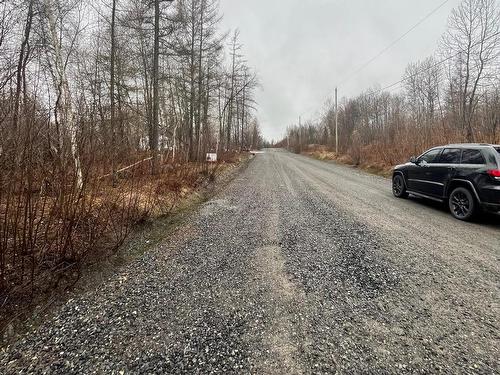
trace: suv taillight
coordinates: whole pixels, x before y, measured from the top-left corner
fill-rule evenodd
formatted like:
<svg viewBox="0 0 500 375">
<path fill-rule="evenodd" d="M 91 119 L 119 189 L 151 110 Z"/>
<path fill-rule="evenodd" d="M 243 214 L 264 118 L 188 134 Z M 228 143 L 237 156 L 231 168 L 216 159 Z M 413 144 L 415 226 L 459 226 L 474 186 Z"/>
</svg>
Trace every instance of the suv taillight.
<svg viewBox="0 0 500 375">
<path fill-rule="evenodd" d="M 497 178 L 495 179 L 500 179 L 500 170 L 496 169 L 498 170 L 489 170 L 487 173 L 492 177 Z"/>
</svg>

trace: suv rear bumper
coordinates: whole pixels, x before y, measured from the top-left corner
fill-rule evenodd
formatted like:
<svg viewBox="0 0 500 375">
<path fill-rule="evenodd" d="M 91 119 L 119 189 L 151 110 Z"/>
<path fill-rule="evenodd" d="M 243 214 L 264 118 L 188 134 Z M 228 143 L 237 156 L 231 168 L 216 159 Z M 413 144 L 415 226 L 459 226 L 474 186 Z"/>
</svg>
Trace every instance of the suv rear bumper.
<svg viewBox="0 0 500 375">
<path fill-rule="evenodd" d="M 481 205 L 485 208 L 492 211 L 500 211 L 500 185 L 489 185 L 485 186 L 481 189 L 482 203 Z"/>
</svg>

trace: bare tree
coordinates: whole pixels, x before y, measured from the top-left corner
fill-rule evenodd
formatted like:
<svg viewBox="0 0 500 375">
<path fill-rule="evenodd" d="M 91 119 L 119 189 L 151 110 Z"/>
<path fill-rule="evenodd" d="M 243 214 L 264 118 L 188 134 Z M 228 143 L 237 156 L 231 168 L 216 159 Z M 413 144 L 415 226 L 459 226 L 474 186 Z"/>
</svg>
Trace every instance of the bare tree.
<svg viewBox="0 0 500 375">
<path fill-rule="evenodd" d="M 28 8 L 24 30 L 24 33 L 19 54 L 19 55 L 16 73 L 16 88 L 14 102 L 13 125 L 13 130 L 16 135 L 18 128 L 18 123 L 20 103 L 20 97 L 26 72 L 26 67 L 28 60 L 30 51 L 29 50 L 29 43 L 31 31 L 33 21 L 34 9 L 34 0 L 30 0 L 28 4 Z M 14 143 L 16 140 L 14 137 Z"/>
<path fill-rule="evenodd" d="M 235 99 L 237 74 L 239 69 L 241 55 L 239 52 L 242 47 L 238 42 L 239 34 L 239 30 L 235 30 L 231 40 L 231 60 L 230 83 L 229 98 L 228 100 L 229 104 L 227 125 L 226 134 L 226 150 L 229 150 L 231 146 L 231 136 L 233 124 L 234 103 Z"/>
<path fill-rule="evenodd" d="M 465 0 L 453 11 L 449 20 L 449 28 L 443 39 L 442 43 L 449 56 L 454 56 L 452 63 L 455 70 L 454 75 L 460 87 L 458 92 L 459 98 L 461 124 L 468 141 L 473 141 L 475 137 L 473 130 L 473 119 L 479 100 L 479 91 L 482 86 L 489 83 L 500 53 L 500 8 L 496 0 Z"/>
<path fill-rule="evenodd" d="M 69 134 L 69 139 L 71 152 L 73 159 L 76 177 L 76 189 L 80 191 L 83 187 L 83 176 L 77 141 L 77 128 L 69 82 L 66 69 L 68 57 L 64 58 L 63 55 L 60 35 L 57 30 L 56 13 L 56 5 L 60 10 L 60 5 L 55 3 L 55 0 L 44 0 L 44 17 L 46 22 L 48 33 L 46 42 L 48 61 L 50 68 L 57 97 L 55 113 L 56 122 L 62 121 Z M 78 24 L 73 37 L 75 39 L 79 32 L 79 26 Z M 72 53 L 73 44 L 68 52 L 68 56 Z M 58 137 L 61 139 L 62 135 Z"/>
<path fill-rule="evenodd" d="M 116 6 L 117 0 L 112 0 L 111 30 L 111 37 L 110 60 L 110 90 L 111 130 L 111 150 L 112 154 L 111 159 L 113 180 L 113 184 L 116 185 L 116 146 L 116 112 L 115 89 L 115 74 L 116 52 Z"/>
<path fill-rule="evenodd" d="M 160 0 L 154 0 L 154 40 L 153 63 L 152 79 L 153 83 L 153 107 L 150 141 L 150 146 L 153 158 L 152 165 L 153 174 L 158 174 L 158 167 L 159 127 L 159 77 L 160 33 Z"/>
</svg>

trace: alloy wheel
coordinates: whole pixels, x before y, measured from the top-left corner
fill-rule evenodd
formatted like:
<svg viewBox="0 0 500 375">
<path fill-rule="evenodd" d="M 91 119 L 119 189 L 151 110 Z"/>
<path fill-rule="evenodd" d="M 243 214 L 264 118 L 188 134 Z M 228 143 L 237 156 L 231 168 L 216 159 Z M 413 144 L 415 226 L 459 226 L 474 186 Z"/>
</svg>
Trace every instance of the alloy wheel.
<svg viewBox="0 0 500 375">
<path fill-rule="evenodd" d="M 395 176 L 393 180 L 393 191 L 396 196 L 400 196 L 403 192 L 404 186 L 404 184 L 401 177 L 399 176 Z"/>
<path fill-rule="evenodd" d="M 463 218 L 468 216 L 470 212 L 471 208 L 471 203 L 469 199 L 466 194 L 460 191 L 459 191 L 453 194 L 451 201 L 452 205 L 452 209 L 455 215 L 460 218 Z"/>
</svg>

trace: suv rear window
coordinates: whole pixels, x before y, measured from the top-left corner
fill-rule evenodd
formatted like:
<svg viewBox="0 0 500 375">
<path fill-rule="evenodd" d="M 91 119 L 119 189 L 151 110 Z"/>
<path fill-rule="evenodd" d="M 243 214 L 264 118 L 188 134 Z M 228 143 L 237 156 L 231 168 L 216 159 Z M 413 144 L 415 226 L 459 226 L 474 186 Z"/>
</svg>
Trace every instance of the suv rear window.
<svg viewBox="0 0 500 375">
<path fill-rule="evenodd" d="M 460 164 L 461 158 L 461 149 L 445 149 L 436 163 L 443 164 Z"/>
<path fill-rule="evenodd" d="M 462 155 L 462 164 L 470 164 L 477 165 L 486 164 L 486 162 L 480 150 L 474 149 L 464 149 Z"/>
</svg>

